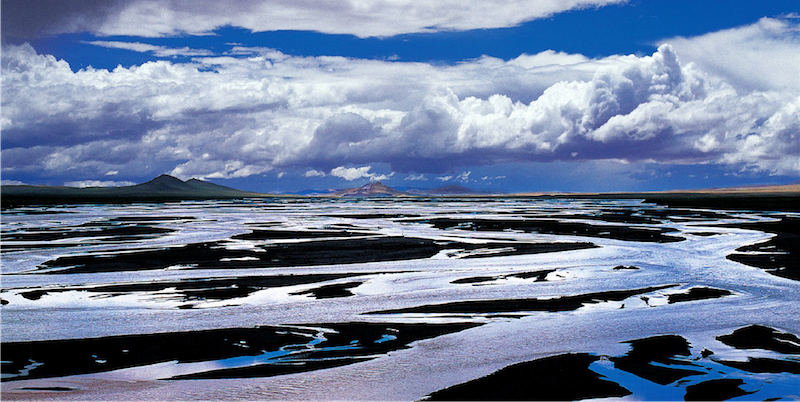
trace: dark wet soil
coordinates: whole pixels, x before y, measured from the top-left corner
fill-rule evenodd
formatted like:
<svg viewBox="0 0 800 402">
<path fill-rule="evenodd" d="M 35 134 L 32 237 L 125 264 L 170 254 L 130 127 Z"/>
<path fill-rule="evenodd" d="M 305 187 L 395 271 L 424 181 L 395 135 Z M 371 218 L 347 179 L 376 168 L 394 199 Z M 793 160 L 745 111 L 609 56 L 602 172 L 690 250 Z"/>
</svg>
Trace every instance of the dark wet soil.
<svg viewBox="0 0 800 402">
<path fill-rule="evenodd" d="M 632 349 L 624 356 L 611 358 L 617 368 L 662 385 L 668 384 L 688 376 L 706 374 L 702 371 L 671 367 L 664 367 L 663 365 L 679 364 L 684 365 L 692 365 L 686 361 L 676 358 L 681 355 L 687 357 L 691 355 L 689 344 L 684 338 L 676 335 L 666 335 L 628 341 Z M 662 365 L 656 365 L 652 363 L 659 363 Z"/>
<path fill-rule="evenodd" d="M 683 238 L 665 234 L 677 231 L 673 229 L 633 227 L 617 225 L 599 225 L 543 219 L 504 220 L 498 219 L 483 219 L 479 218 L 471 219 L 436 218 L 415 221 L 421 223 L 428 223 L 439 229 L 455 229 L 481 231 L 490 231 L 501 232 L 507 230 L 514 230 L 532 233 L 608 238 L 618 240 L 665 243 L 683 241 Z"/>
<path fill-rule="evenodd" d="M 107 237 L 114 242 L 121 242 L 151 238 L 155 238 L 175 231 L 171 229 L 140 224 L 114 225 L 106 224 L 102 226 L 58 227 L 45 227 L 34 229 L 27 229 L 23 232 L 4 232 L 0 240 L 7 241 L 43 242 L 79 238 L 90 238 Z M 49 245 L 42 245 L 43 248 Z"/>
<path fill-rule="evenodd" d="M 38 289 L 20 292 L 20 295 L 29 300 L 39 300 L 42 296 L 53 293 L 72 291 L 81 291 L 96 293 L 100 296 L 114 296 L 140 292 L 152 293 L 174 288 L 179 298 L 183 301 L 214 300 L 227 300 L 236 298 L 245 297 L 257 291 L 270 288 L 299 285 L 340 279 L 355 276 L 370 275 L 376 273 L 345 273 L 341 274 L 321 274 L 256 276 L 225 278 L 212 278 L 190 279 L 175 281 L 160 281 L 88 286 L 79 286 Z"/>
<path fill-rule="evenodd" d="M 411 214 L 383 214 L 376 213 L 372 214 L 329 214 L 324 216 L 334 218 L 357 219 L 391 219 L 408 218 L 412 218 L 419 217 L 419 215 Z"/>
<path fill-rule="evenodd" d="M 800 211 L 800 197 L 796 194 L 783 194 L 779 193 L 769 194 L 749 194 L 745 193 L 734 194 L 666 193 L 660 194 L 646 194 L 645 201 L 662 205 L 666 205 L 672 208 L 701 208 L 731 210 L 776 211 Z"/>
<path fill-rule="evenodd" d="M 668 302 L 669 304 L 692 301 L 718 298 L 731 295 L 730 291 L 719 289 L 703 287 L 694 287 L 685 292 L 667 294 Z"/>
<path fill-rule="evenodd" d="M 19 374 L 28 365 L 28 374 L 2 380 L 11 380 L 54 377 L 79 374 L 94 373 L 171 361 L 185 363 L 220 360 L 235 357 L 256 356 L 281 350 L 292 352 L 281 356 L 264 357 L 265 364 L 247 367 L 235 367 L 181 376 L 173 379 L 204 378 L 235 378 L 284 374 L 354 363 L 379 356 L 395 350 L 407 348 L 412 342 L 472 328 L 480 324 L 393 324 L 371 323 L 339 323 L 335 324 L 305 324 L 301 327 L 270 327 L 240 328 L 139 335 L 132 335 L 85 339 L 6 343 L 2 344 L 3 361 L 1 370 L 5 374 Z M 314 328 L 326 329 L 326 334 Z M 33 363 L 39 364 L 30 369 Z"/>
<path fill-rule="evenodd" d="M 443 314 L 482 314 L 539 311 L 556 312 L 577 310 L 585 305 L 611 301 L 620 301 L 632 296 L 672 287 L 677 285 L 660 286 L 635 289 L 590 293 L 572 296 L 564 296 L 547 299 L 530 298 L 526 299 L 510 299 L 466 301 L 437 304 L 389 310 L 374 311 L 366 314 L 428 313 Z"/>
<path fill-rule="evenodd" d="M 63 392 L 76 391 L 77 389 L 76 388 L 62 387 L 23 387 L 18 389 L 21 389 L 19 390 L 40 391 L 44 391 Z"/>
<path fill-rule="evenodd" d="M 300 292 L 290 293 L 293 295 L 309 295 L 317 299 L 337 298 L 348 297 L 355 295 L 349 290 L 358 286 L 359 286 L 365 282 L 358 281 L 354 282 L 350 282 L 337 284 L 326 285 Z"/>
<path fill-rule="evenodd" d="M 800 354 L 800 338 L 793 334 L 779 331 L 775 329 L 759 325 L 753 325 L 735 330 L 732 334 L 717 336 L 718 340 L 728 345 L 738 349 L 764 349 L 786 354 Z"/>
<path fill-rule="evenodd" d="M 602 379 L 600 375 L 589 369 L 589 365 L 600 358 L 583 352 L 579 354 L 565 354 L 512 365 L 484 377 L 437 391 L 429 395 L 429 400 L 440 401 L 462 400 L 466 401 L 499 400 L 577 400 L 594 398 L 630 396 L 630 391 L 613 382 Z"/>
<path fill-rule="evenodd" d="M 610 381 L 590 369 L 592 363 L 601 359 L 610 359 L 614 370 L 622 370 L 661 386 L 685 388 L 685 400 L 724 400 L 753 393 L 741 389 L 743 385 L 769 393 L 778 393 L 768 400 L 780 400 L 785 389 L 779 387 L 774 391 L 770 391 L 770 385 L 773 381 L 770 373 L 781 373 L 799 374 L 800 362 L 792 360 L 781 360 L 751 357 L 747 362 L 717 361 L 733 370 L 720 369 L 716 362 L 707 359 L 715 353 L 705 348 L 698 356 L 694 355 L 687 340 L 679 335 L 661 335 L 628 341 L 632 350 L 621 356 L 599 356 L 587 353 L 565 354 L 512 365 L 484 377 L 431 393 L 432 400 L 572 400 L 630 395 L 624 380 L 619 384 Z M 759 331 L 774 334 L 778 332 L 770 328 L 760 327 Z M 736 378 L 708 379 L 711 372 L 715 378 L 719 376 Z M 789 340 L 790 334 L 780 333 L 784 340 Z M 759 373 L 749 377 L 747 373 Z"/>
<path fill-rule="evenodd" d="M 290 239 L 310 239 L 330 237 L 342 237 L 363 236 L 366 234 L 342 230 L 336 231 L 307 231 L 285 230 L 273 230 L 264 229 L 260 230 L 253 230 L 251 233 L 236 235 L 231 238 L 237 240 L 267 240 Z"/>
<path fill-rule="evenodd" d="M 450 281 L 454 284 L 472 284 L 490 282 L 508 278 L 534 279 L 534 282 L 540 282 L 545 281 L 548 274 L 557 271 L 554 269 L 549 269 L 545 270 L 535 271 L 504 275 L 490 276 L 480 276 L 463 278 Z"/>
<path fill-rule="evenodd" d="M 46 262 L 39 267 L 43 269 L 59 268 L 58 273 L 91 273 L 164 269 L 178 265 L 191 269 L 223 269 L 331 265 L 430 258 L 445 249 L 461 249 L 468 250 L 492 248 L 504 249 L 501 253 L 473 255 L 473 258 L 506 255 L 520 255 L 592 248 L 598 247 L 591 243 L 518 243 L 514 242 L 479 244 L 434 241 L 429 239 L 402 237 L 376 236 L 375 237 L 340 240 L 329 240 L 292 243 L 266 244 L 255 250 L 225 249 L 226 241 L 198 243 L 183 246 L 118 253 L 67 256 Z"/>
<path fill-rule="evenodd" d="M 182 221 L 184 222 L 195 221 L 198 219 L 192 216 L 152 216 L 133 215 L 129 216 L 121 216 L 112 218 L 107 221 L 114 222 L 167 222 Z"/>
<path fill-rule="evenodd" d="M 768 241 L 738 248 L 739 253 L 735 253 L 727 256 L 728 259 L 744 264 L 764 269 L 774 275 L 800 281 L 800 218 L 784 217 L 778 222 L 759 222 L 724 225 L 728 227 L 756 230 L 776 234 Z M 761 254 L 744 254 L 747 252 L 758 252 Z"/>
<path fill-rule="evenodd" d="M 800 374 L 800 362 L 791 360 L 783 360 L 767 358 L 751 358 L 746 361 L 719 361 L 719 363 L 742 370 L 754 373 L 785 373 Z"/>
<path fill-rule="evenodd" d="M 745 383 L 742 379 L 713 379 L 696 384 L 687 386 L 684 398 L 687 401 L 717 401 L 725 400 L 740 396 L 751 394 L 751 392 L 744 391 L 739 387 Z"/>
</svg>

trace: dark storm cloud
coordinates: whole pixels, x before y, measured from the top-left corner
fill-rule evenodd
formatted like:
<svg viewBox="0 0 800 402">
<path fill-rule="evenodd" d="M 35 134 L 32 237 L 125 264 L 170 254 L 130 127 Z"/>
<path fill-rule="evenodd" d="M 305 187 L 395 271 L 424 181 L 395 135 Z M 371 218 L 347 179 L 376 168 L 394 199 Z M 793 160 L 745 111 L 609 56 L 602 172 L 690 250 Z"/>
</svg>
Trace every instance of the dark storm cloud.
<svg viewBox="0 0 800 402">
<path fill-rule="evenodd" d="M 123 0 L 91 0 L 69 1 L 45 0 L 1 0 L 2 12 L 1 19 L 3 36 L 22 39 L 31 39 L 49 35 L 86 31 L 92 32 L 107 20 L 121 11 L 130 2 Z"/>
<path fill-rule="evenodd" d="M 503 0 L 491 0 L 479 2 L 465 2 L 458 0 L 421 1 L 403 0 L 362 2 L 355 0 L 330 0 L 326 1 L 290 0 L 257 1 L 253 0 L 222 1 L 214 0 L 110 0 L 106 1 L 14 0 L 3 0 L 2 34 L 15 37 L 30 38 L 62 33 L 89 32 L 104 36 L 116 35 L 154 37 L 181 34 L 206 34 L 221 26 L 235 26 L 255 31 L 300 30 L 361 36 L 391 36 L 408 33 L 469 30 L 474 29 L 507 27 L 571 10 L 620 3 L 626 0 L 570 0 L 552 1 L 526 0 L 509 3 Z"/>
</svg>

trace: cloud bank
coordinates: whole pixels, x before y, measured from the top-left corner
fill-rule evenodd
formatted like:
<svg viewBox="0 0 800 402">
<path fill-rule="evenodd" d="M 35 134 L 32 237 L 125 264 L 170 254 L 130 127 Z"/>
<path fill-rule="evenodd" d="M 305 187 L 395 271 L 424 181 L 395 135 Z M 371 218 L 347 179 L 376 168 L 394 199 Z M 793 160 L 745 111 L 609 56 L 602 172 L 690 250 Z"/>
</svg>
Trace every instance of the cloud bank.
<svg viewBox="0 0 800 402">
<path fill-rule="evenodd" d="M 85 0 L 78 2 L 66 2 L 58 0 L 3 0 L 3 34 L 19 37 L 33 37 L 65 33 L 88 32 L 103 36 L 128 36 L 151 37 L 172 36 L 181 34 L 204 35 L 224 26 L 241 27 L 255 32 L 285 30 L 300 30 L 336 34 L 348 34 L 360 37 L 392 36 L 401 34 L 467 30 L 508 27 L 571 10 L 622 3 L 627 0 L 518 0 L 510 2 L 501 0 L 466 2 L 458 0 L 336 0 L 316 1 L 282 0 L 225 2 L 214 0 Z"/>
<path fill-rule="evenodd" d="M 327 174 L 345 179 L 379 177 L 369 166 L 387 166 L 396 173 L 449 174 L 474 166 L 536 161 L 607 161 L 729 165 L 732 170 L 750 169 L 785 175 L 800 176 L 800 90 L 795 59 L 800 52 L 797 21 L 765 19 L 753 25 L 694 38 L 677 38 L 649 56 L 615 56 L 598 59 L 549 51 L 505 61 L 487 56 L 450 66 L 330 57 L 293 57 L 271 49 L 232 47 L 227 53 L 183 63 L 162 60 L 110 71 L 87 68 L 74 73 L 66 62 L 38 53 L 29 45 L 3 47 L 2 153 L 3 173 L 70 174 L 80 178 L 95 178 L 111 171 L 136 172 L 144 176 L 166 172 L 185 178 L 238 178 L 295 168 L 310 177 Z M 718 57 L 731 59 L 726 65 L 712 64 Z"/>
</svg>

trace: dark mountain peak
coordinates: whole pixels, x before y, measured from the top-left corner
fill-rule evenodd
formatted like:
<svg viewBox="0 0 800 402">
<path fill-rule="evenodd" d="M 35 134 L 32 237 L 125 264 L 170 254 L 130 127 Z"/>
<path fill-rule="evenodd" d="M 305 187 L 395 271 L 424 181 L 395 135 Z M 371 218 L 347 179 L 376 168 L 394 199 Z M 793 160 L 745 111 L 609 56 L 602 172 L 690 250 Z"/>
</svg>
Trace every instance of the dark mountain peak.
<svg viewBox="0 0 800 402">
<path fill-rule="evenodd" d="M 182 180 L 169 175 L 163 174 L 147 182 L 132 186 L 130 186 L 143 191 L 155 191 L 159 192 L 170 191 L 180 191 L 186 184 Z"/>
<path fill-rule="evenodd" d="M 379 181 L 374 181 L 376 182 L 371 182 L 366 184 L 360 188 L 361 190 L 368 191 L 372 191 L 387 190 L 387 189 L 394 190 L 390 187 L 385 185 Z"/>
<path fill-rule="evenodd" d="M 163 196 L 176 196 L 189 198 L 237 197 L 258 195 L 257 194 L 238 190 L 204 181 L 195 178 L 184 181 L 169 175 L 163 174 L 148 182 L 128 187 L 131 189 L 147 194 Z"/>
<path fill-rule="evenodd" d="M 406 195 L 406 193 L 387 186 L 379 181 L 375 181 L 366 184 L 358 188 L 354 188 L 337 191 L 332 195 L 339 196 L 363 197 L 380 196 L 395 196 Z"/>
<path fill-rule="evenodd" d="M 163 174 L 145 183 L 141 183 L 143 184 L 147 184 L 168 183 L 183 183 L 183 181 L 173 176 L 167 174 Z"/>
</svg>

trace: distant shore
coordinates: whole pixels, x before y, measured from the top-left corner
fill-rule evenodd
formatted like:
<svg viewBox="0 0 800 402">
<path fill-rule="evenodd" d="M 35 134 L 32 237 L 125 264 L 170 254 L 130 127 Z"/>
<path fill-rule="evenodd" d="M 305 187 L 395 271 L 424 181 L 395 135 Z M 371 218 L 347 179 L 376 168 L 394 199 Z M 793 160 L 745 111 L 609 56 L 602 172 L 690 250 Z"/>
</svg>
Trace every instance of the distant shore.
<svg viewBox="0 0 800 402">
<path fill-rule="evenodd" d="M 646 202 L 675 207 L 756 210 L 776 210 L 792 212 L 800 211 L 800 184 L 688 190 L 678 190 L 647 192 L 573 193 L 548 192 L 495 194 L 476 193 L 450 194 L 410 194 L 401 192 L 379 183 L 371 183 L 359 188 L 343 190 L 331 194 L 313 195 L 269 194 L 244 191 L 194 179 L 183 181 L 168 175 L 162 175 L 148 182 L 132 186 L 79 188 L 58 186 L 36 186 L 22 185 L 2 186 L 0 193 L 0 204 L 3 209 L 26 206 L 66 204 L 84 204 L 105 203 L 114 204 L 176 202 L 198 200 L 229 200 L 253 198 L 294 198 L 305 199 L 338 197 L 383 198 L 421 199 L 434 198 L 440 199 L 479 198 L 493 199 L 502 198 L 568 199 L 642 200 Z"/>
</svg>

